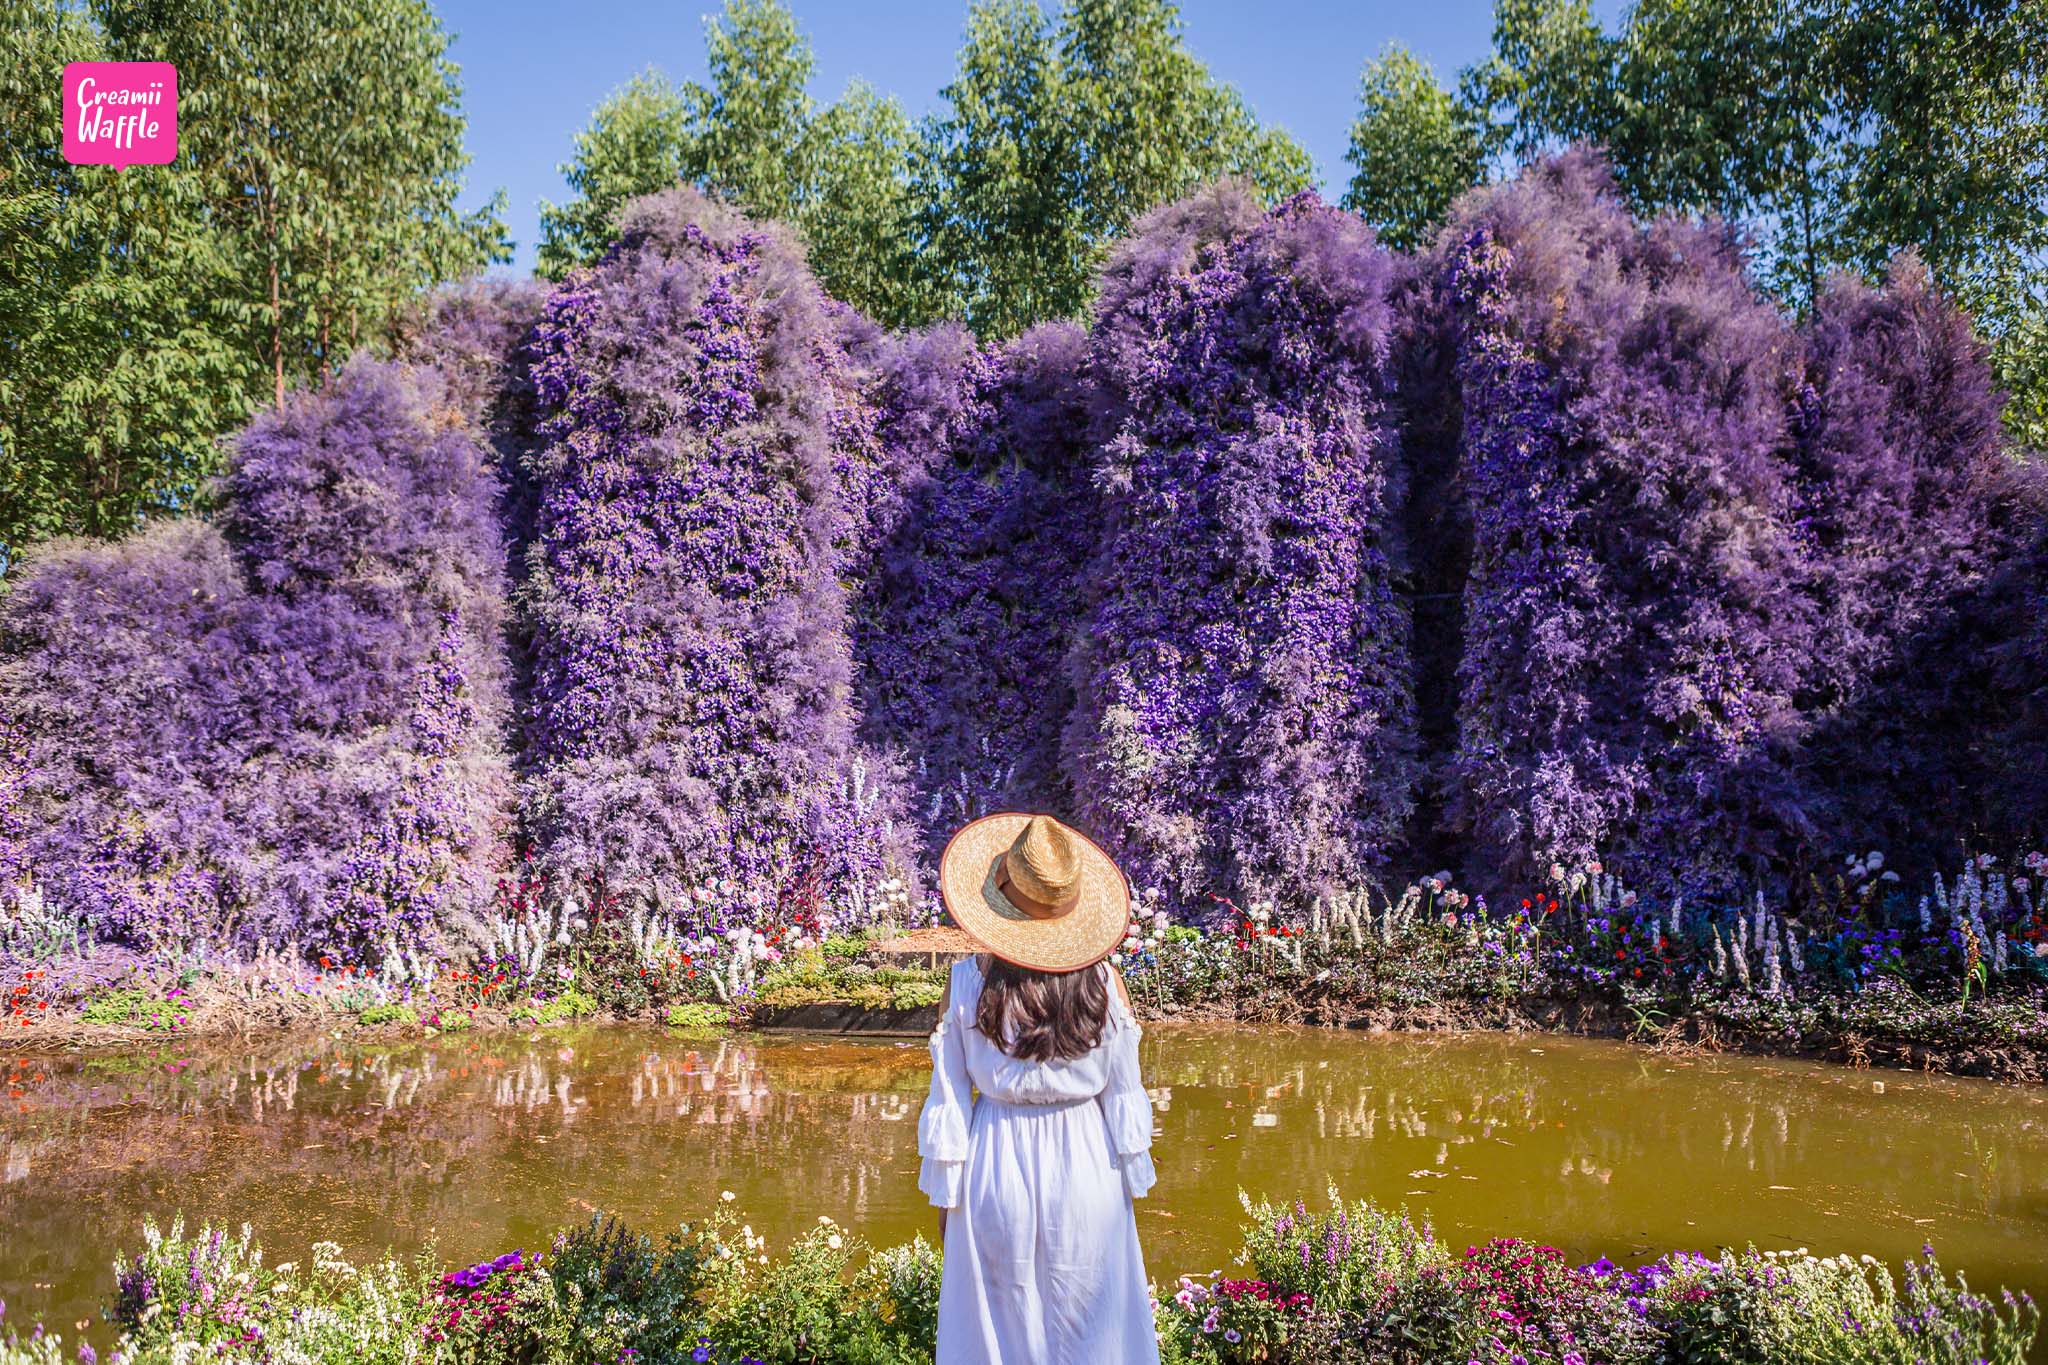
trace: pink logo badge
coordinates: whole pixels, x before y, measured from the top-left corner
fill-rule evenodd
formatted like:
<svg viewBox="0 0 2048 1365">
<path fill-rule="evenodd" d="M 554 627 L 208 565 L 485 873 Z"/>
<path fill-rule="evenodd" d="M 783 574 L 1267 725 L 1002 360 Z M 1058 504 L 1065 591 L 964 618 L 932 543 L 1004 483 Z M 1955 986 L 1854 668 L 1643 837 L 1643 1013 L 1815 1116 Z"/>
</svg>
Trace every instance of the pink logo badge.
<svg viewBox="0 0 2048 1365">
<path fill-rule="evenodd" d="M 177 149 L 177 74 L 173 64 L 165 62 L 74 62 L 65 66 L 63 84 L 63 154 L 72 164 L 99 164 L 123 167 L 130 164 L 168 164 L 175 160 Z"/>
</svg>

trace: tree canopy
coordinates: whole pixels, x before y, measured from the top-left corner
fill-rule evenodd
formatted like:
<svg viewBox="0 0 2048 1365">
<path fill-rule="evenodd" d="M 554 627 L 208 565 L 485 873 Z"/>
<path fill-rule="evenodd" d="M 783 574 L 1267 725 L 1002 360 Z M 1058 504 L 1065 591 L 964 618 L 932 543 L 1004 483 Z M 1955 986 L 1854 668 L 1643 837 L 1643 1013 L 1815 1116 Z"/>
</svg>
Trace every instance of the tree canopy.
<svg viewBox="0 0 2048 1365">
<path fill-rule="evenodd" d="M 288 386 L 331 371 L 355 347 L 380 338 L 421 287 L 467 274 L 508 254 L 497 203 L 467 215 L 455 207 L 465 161 L 458 71 L 446 57 L 447 37 L 425 0 L 150 0 L 70 6 L 53 0 L 5 0 L 0 31 L 0 451 L 0 567 L 33 540 L 64 532 L 115 534 L 152 512 L 193 505 L 218 461 L 215 438 L 265 403 L 281 405 Z M 76 167 L 62 160 L 60 92 L 52 72 L 71 60 L 171 60 L 180 70 L 180 156 L 170 166 Z"/>
</svg>

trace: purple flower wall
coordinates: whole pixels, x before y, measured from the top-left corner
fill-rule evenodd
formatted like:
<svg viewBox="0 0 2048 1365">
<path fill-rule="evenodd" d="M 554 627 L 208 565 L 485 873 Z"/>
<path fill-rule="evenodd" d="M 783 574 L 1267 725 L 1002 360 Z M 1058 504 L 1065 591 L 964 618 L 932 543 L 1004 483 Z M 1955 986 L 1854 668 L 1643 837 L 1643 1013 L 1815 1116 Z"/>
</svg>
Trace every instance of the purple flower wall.
<svg viewBox="0 0 2048 1365">
<path fill-rule="evenodd" d="M 1982 345 L 1909 260 L 1881 288 L 1837 281 L 1797 326 L 1751 288 L 1735 240 L 1715 225 L 1630 219 L 1597 158 L 1575 152 L 1466 199 L 1435 246 L 1414 258 L 1385 252 L 1356 218 L 1303 196 L 1268 211 L 1227 185 L 1149 214 L 1107 261 L 1092 327 L 1055 323 L 987 348 L 957 327 L 890 335 L 820 292 L 792 238 L 682 189 L 632 205 L 612 254 L 553 290 L 480 283 L 426 299 L 396 348 L 414 367 L 359 363 L 242 434 L 212 522 L 170 521 L 115 545 L 62 542 L 37 551 L 0 601 L 0 893 L 32 874 L 55 905 L 140 948 L 285 942 L 353 953 L 465 931 L 519 841 L 579 900 L 591 879 L 648 904 L 730 877 L 726 913 L 861 912 L 887 875 L 915 879 L 959 822 L 1001 805 L 1063 811 L 1191 914 L 1216 894 L 1302 907 L 1331 886 L 1448 863 L 1491 889 L 1600 853 L 1637 886 L 1726 895 L 1876 846 L 1902 867 L 2048 834 L 2048 474 L 2004 451 Z"/>
<path fill-rule="evenodd" d="M 1090 568 L 1089 614 L 1072 662 L 1076 701 L 1064 748 L 1079 819 L 1123 854 L 1131 877 L 1193 907 L 1208 893 L 1272 898 L 1300 911 L 1315 894 L 1383 867 L 1396 848 L 1411 806 L 1415 756 L 1409 610 L 1397 594 L 1401 468 L 1387 396 L 1397 264 L 1357 219 L 1304 195 L 1262 215 L 1243 193 L 1227 187 L 1147 216 L 1111 259 L 1098 309 L 1093 359 L 1101 384 L 1114 394 L 1115 426 L 1099 457 L 1106 516 L 1101 550 Z"/>
<path fill-rule="evenodd" d="M 0 707 L 26 737 L 25 845 L 53 903 L 88 917 L 103 935 L 150 949 L 203 941 L 218 947 L 296 941 L 308 950 L 381 951 L 391 942 L 421 943 L 475 910 L 504 854 L 511 772 L 500 734 L 504 708 L 502 553 L 492 461 L 449 406 L 437 377 L 361 362 L 328 385 L 256 420 L 238 441 L 222 489 L 221 528 L 173 521 L 120 544 L 57 543 L 35 557 L 6 603 L 0 639 Z"/>
<path fill-rule="evenodd" d="M 567 885 L 600 877 L 611 890 L 673 907 L 691 887 L 729 878 L 756 904 L 773 903 L 805 878 L 877 873 L 901 824 L 888 765 L 856 750 L 845 593 L 838 578 L 861 508 L 848 507 L 846 477 L 871 444 L 837 309 L 819 291 L 785 232 L 757 226 L 690 190 L 642 199 L 625 213 L 620 242 L 601 265 L 573 274 L 549 300 L 532 349 L 544 444 L 529 465 L 538 500 L 528 599 L 534 634 L 534 671 L 527 741 L 526 821 L 540 864 Z"/>
<path fill-rule="evenodd" d="M 1815 640 L 1794 527 L 1783 390 L 1795 341 L 1789 325 L 1750 288 L 1730 235 L 1715 226 L 1632 222 L 1599 161 L 1574 153 L 1467 202 L 1440 248 L 1451 289 L 1463 423 L 1457 477 L 1473 537 L 1463 603 L 1456 750 L 1448 757 L 1449 817 L 1482 875 L 1497 880 L 1606 851 L 1639 883 L 1685 881 L 1723 891 L 1786 852 L 1806 827 L 1784 758 L 1799 733 L 1799 671 Z"/>
<path fill-rule="evenodd" d="M 883 359 L 878 395 L 880 441 L 900 455 L 902 508 L 880 526 L 856 614 L 855 641 L 866 732 L 878 746 L 900 753 L 917 780 L 927 855 L 934 858 L 954 827 L 997 809 L 1063 810 L 1068 802 L 1058 760 L 1059 735 L 1072 701 L 1063 666 L 1076 623 L 1080 576 L 1094 542 L 1097 502 L 1088 478 L 1092 388 L 1086 372 L 1086 336 L 1077 326 L 1049 323 L 987 353 L 951 328 L 907 340 Z"/>
<path fill-rule="evenodd" d="M 1822 624 L 1809 682 L 1819 720 L 1809 759 L 1814 802 L 1833 836 L 1921 858 L 1954 854 L 1962 839 L 2013 840 L 2041 830 L 2048 811 L 2048 768 L 2039 763 L 2043 697 L 2042 608 L 2048 584 L 2041 555 L 2048 484 L 2041 465 L 2023 466 L 2004 449 L 1999 421 L 2001 401 L 1967 319 L 1932 288 L 1923 269 L 1908 256 L 1897 262 L 1882 289 L 1839 278 L 1822 294 L 1808 333 L 1803 386 L 1796 400 L 1801 506 L 1811 543 L 1812 589 Z"/>
</svg>

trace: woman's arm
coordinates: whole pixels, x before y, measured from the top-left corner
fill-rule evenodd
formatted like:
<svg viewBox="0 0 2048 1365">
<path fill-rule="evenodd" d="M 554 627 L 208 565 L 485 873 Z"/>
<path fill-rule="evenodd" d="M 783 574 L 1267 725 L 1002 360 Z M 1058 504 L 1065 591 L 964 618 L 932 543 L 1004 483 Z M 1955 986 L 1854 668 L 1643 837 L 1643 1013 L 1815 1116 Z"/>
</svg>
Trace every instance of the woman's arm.
<svg viewBox="0 0 2048 1365">
<path fill-rule="evenodd" d="M 1122 975 L 1113 968 L 1106 968 L 1113 990 L 1104 1042 L 1108 1050 L 1108 1079 L 1099 1100 L 1109 1127 L 1114 1153 L 1128 1193 L 1133 1199 L 1143 1197 L 1157 1180 L 1151 1156 L 1153 1115 L 1150 1098 L 1143 1084 L 1139 1055 L 1140 1031 Z"/>
<path fill-rule="evenodd" d="M 930 1040 L 933 1068 L 931 1086 L 919 1120 L 918 1141 L 921 1162 L 919 1185 L 934 1207 L 944 1210 L 959 1205 L 964 1179 L 972 1095 L 959 1020 L 955 1018 L 951 978 L 940 1003 L 939 1019 Z M 943 1213 L 940 1238 L 943 1245 Z"/>
</svg>

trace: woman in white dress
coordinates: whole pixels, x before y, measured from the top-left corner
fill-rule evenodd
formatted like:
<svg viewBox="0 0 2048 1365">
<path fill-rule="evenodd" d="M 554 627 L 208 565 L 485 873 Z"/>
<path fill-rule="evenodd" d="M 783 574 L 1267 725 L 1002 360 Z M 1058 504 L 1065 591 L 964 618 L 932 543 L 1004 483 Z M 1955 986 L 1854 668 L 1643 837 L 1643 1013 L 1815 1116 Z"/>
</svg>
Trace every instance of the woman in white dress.
<svg viewBox="0 0 2048 1365">
<path fill-rule="evenodd" d="M 936 1359 L 939 1365 L 1154 1365 L 1160 1357 L 1132 1203 L 1154 1183 L 1151 1107 L 1138 1070 L 1139 1029 L 1120 978 L 1103 959 L 1127 932 L 1130 897 L 1120 871 L 1091 841 L 1049 817 L 1007 813 L 978 820 L 955 835 L 941 863 L 942 894 L 954 918 L 985 952 L 955 964 L 931 1043 L 935 1072 L 919 1124 L 920 1187 L 941 1211 L 942 1274 Z"/>
</svg>

